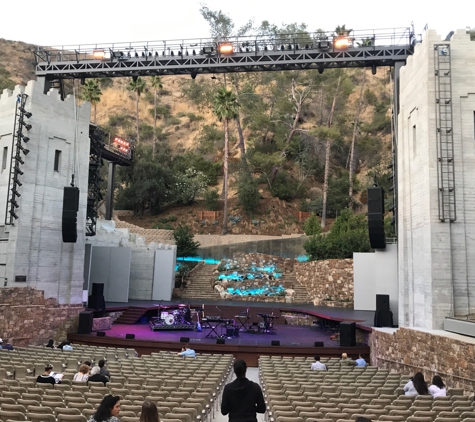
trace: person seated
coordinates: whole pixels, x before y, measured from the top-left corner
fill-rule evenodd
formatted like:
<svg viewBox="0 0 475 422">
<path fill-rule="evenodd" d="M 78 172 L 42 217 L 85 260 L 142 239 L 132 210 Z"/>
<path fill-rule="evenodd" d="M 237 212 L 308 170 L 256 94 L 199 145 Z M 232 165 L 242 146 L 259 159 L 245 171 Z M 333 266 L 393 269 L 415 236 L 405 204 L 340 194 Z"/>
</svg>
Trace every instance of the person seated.
<svg viewBox="0 0 475 422">
<path fill-rule="evenodd" d="M 62 348 L 63 352 L 65 350 L 73 351 L 73 347 L 71 346 L 71 342 L 67 340 L 64 343 L 64 344 Z"/>
<path fill-rule="evenodd" d="M 342 356 L 339 362 L 340 366 L 353 366 L 355 365 L 355 361 L 352 359 L 348 357 L 347 353 L 342 353 Z"/>
<path fill-rule="evenodd" d="M 91 370 L 88 379 L 88 383 L 91 382 L 103 382 L 105 386 L 106 384 L 109 380 L 104 376 L 100 374 L 101 370 L 99 366 L 94 366 Z"/>
<path fill-rule="evenodd" d="M 406 396 L 428 395 L 429 393 L 428 388 L 423 375 L 421 372 L 417 372 L 409 381 L 404 387 L 404 391 Z"/>
<path fill-rule="evenodd" d="M 140 416 L 140 422 L 158 422 L 160 421 L 157 407 L 155 403 L 151 401 L 144 401 L 142 405 L 142 408 Z"/>
<path fill-rule="evenodd" d="M 98 365 L 101 371 L 100 374 L 101 375 L 105 376 L 109 381 L 110 379 L 110 374 L 108 370 L 105 366 L 105 361 L 106 360 L 103 359 L 99 360 Z"/>
<path fill-rule="evenodd" d="M 311 370 L 327 370 L 327 369 L 326 365 L 320 362 L 320 356 L 314 356 L 315 362 L 311 364 Z"/>
<path fill-rule="evenodd" d="M 362 367 L 368 366 L 367 365 L 367 363 L 364 358 L 363 353 L 362 355 L 360 352 L 359 357 L 355 362 L 355 366 Z"/>
<path fill-rule="evenodd" d="M 187 356 L 190 357 L 196 358 L 196 352 L 192 349 L 190 348 L 188 344 L 186 346 L 182 348 L 181 352 L 178 353 L 178 356 L 187 357 Z"/>
<path fill-rule="evenodd" d="M 53 349 L 55 348 L 54 344 L 54 340 L 52 339 L 50 339 L 45 347 L 51 348 Z"/>
<path fill-rule="evenodd" d="M 118 418 L 120 411 L 120 397 L 118 396 L 107 395 L 105 396 L 97 409 L 96 413 L 92 416 L 90 418 L 88 422 L 121 422 Z"/>
<path fill-rule="evenodd" d="M 79 370 L 75 375 L 74 374 L 73 381 L 83 382 L 87 382 L 88 380 L 90 367 L 89 366 L 85 364 L 81 364 L 79 368 Z"/>
<path fill-rule="evenodd" d="M 53 385 L 53 387 L 56 383 L 56 380 L 52 374 L 53 366 L 49 364 L 45 366 L 45 370 L 43 374 L 38 376 L 36 382 L 39 383 L 49 383 Z"/>
<path fill-rule="evenodd" d="M 7 350 L 14 350 L 13 346 L 7 341 L 4 343 L 2 339 L 0 337 L 0 349 Z"/>
<path fill-rule="evenodd" d="M 437 397 L 446 397 L 447 393 L 446 388 L 440 376 L 436 375 L 437 376 L 434 376 L 432 380 L 432 385 L 428 388 L 429 392 L 434 398 Z"/>
</svg>

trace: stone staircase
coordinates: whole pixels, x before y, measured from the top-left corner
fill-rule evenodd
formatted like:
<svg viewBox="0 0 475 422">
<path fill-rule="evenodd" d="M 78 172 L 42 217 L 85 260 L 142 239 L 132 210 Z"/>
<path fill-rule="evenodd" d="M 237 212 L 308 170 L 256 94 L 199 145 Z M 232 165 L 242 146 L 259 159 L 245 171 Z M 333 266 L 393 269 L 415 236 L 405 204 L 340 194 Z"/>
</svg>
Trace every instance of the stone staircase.
<svg viewBox="0 0 475 422">
<path fill-rule="evenodd" d="M 148 308 L 142 307 L 130 307 L 115 320 L 114 323 L 119 324 L 134 324 L 138 322 L 143 315 L 147 312 Z"/>
<path fill-rule="evenodd" d="M 293 303 L 313 303 L 313 300 L 304 286 L 298 282 L 294 274 L 290 273 L 291 274 L 284 274 L 282 278 L 283 283 L 286 288 L 293 288 L 295 292 L 293 299 Z"/>
<path fill-rule="evenodd" d="M 216 275 L 214 273 L 216 265 L 203 264 L 203 265 L 193 272 L 187 280 L 187 287 L 183 293 L 183 298 L 194 299 L 214 299 L 218 300 L 221 299 L 219 293 L 214 290 L 212 285 L 212 281 Z"/>
</svg>

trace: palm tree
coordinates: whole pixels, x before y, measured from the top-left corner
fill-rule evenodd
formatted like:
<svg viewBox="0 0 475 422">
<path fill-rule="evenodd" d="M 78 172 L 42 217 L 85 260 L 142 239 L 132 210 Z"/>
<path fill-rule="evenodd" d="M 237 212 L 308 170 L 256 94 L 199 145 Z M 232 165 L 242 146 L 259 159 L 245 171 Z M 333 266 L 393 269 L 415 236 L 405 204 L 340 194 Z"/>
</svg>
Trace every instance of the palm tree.
<svg viewBox="0 0 475 422">
<path fill-rule="evenodd" d="M 239 105 L 237 102 L 237 97 L 232 91 L 228 90 L 224 87 L 220 87 L 214 97 L 213 105 L 214 103 L 213 113 L 218 117 L 219 121 L 223 121 L 224 125 L 225 141 L 224 149 L 223 166 L 224 179 L 223 182 L 224 205 L 223 216 L 223 226 L 222 235 L 227 235 L 227 229 L 228 207 L 227 201 L 228 199 L 228 158 L 229 146 L 228 125 L 230 119 L 235 119 L 238 112 Z"/>
<path fill-rule="evenodd" d="M 141 93 L 145 92 L 146 85 L 145 81 L 140 77 L 135 77 L 137 78 L 132 78 L 127 87 L 127 89 L 136 93 L 136 119 L 137 141 L 137 145 L 139 142 L 139 100 Z"/>
<path fill-rule="evenodd" d="M 99 85 L 99 80 L 95 78 L 87 79 L 81 89 L 81 99 L 84 101 L 89 101 L 94 107 L 94 116 L 93 123 L 96 123 L 96 107 L 100 100 L 101 95 L 102 97 L 102 92 Z"/>
<path fill-rule="evenodd" d="M 154 134 L 153 143 L 152 156 L 154 156 L 155 152 L 157 137 L 156 128 L 157 130 L 157 100 L 158 90 L 163 88 L 163 85 L 160 76 L 152 76 L 151 79 L 151 85 L 153 89 L 154 87 Z"/>
</svg>

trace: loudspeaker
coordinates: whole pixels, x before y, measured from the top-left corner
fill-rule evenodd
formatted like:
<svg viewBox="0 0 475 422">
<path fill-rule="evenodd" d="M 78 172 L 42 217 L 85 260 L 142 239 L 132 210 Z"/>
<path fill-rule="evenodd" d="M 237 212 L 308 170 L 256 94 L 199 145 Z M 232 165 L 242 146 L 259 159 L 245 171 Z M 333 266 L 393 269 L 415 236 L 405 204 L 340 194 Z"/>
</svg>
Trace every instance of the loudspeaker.
<svg viewBox="0 0 475 422">
<path fill-rule="evenodd" d="M 340 322 L 340 346 L 349 347 L 355 346 L 356 344 L 356 324 L 353 322 Z"/>
<path fill-rule="evenodd" d="M 180 342 L 188 343 L 190 341 L 189 337 L 180 337 Z"/>
<path fill-rule="evenodd" d="M 380 187 L 371 187 L 367 189 L 368 203 L 368 228 L 371 248 L 376 249 L 384 249 L 386 246 L 386 241 L 384 227 L 384 190 Z"/>
<path fill-rule="evenodd" d="M 219 338 L 216 340 L 216 344 L 225 344 L 225 339 L 221 338 Z"/>
<path fill-rule="evenodd" d="M 79 205 L 79 189 L 76 187 L 64 187 L 63 201 L 62 220 L 62 238 L 64 243 L 75 243 L 77 240 L 77 213 Z"/>
<path fill-rule="evenodd" d="M 94 296 L 103 296 L 104 292 L 104 284 L 102 283 L 93 283 L 92 286 L 92 290 L 91 295 Z"/>
<path fill-rule="evenodd" d="M 93 322 L 93 312 L 88 311 L 84 311 L 79 314 L 78 334 L 89 334 L 92 332 Z"/>
<path fill-rule="evenodd" d="M 92 309 L 100 310 L 105 311 L 105 301 L 103 293 L 104 291 L 104 284 L 102 283 L 93 283 L 92 286 L 92 294 L 89 296 L 88 301 L 88 307 Z"/>
<path fill-rule="evenodd" d="M 324 347 L 324 342 L 319 341 L 315 341 L 317 342 L 314 342 L 314 346 L 317 347 Z"/>
<path fill-rule="evenodd" d="M 280 341 L 278 340 L 272 340 L 271 342 L 271 346 L 280 346 Z"/>
<path fill-rule="evenodd" d="M 106 333 L 102 331 L 99 331 L 95 334 L 100 337 L 105 337 L 106 335 Z"/>
<path fill-rule="evenodd" d="M 378 310 L 375 312 L 374 325 L 376 327 L 393 327 L 393 315 L 391 311 L 389 310 Z"/>
<path fill-rule="evenodd" d="M 389 311 L 390 309 L 390 299 L 389 295 L 383 294 L 377 294 L 376 297 L 376 311 Z"/>
<path fill-rule="evenodd" d="M 135 339 L 135 334 L 131 334 L 129 333 L 127 334 L 126 334 L 125 338 L 128 339 Z"/>
</svg>

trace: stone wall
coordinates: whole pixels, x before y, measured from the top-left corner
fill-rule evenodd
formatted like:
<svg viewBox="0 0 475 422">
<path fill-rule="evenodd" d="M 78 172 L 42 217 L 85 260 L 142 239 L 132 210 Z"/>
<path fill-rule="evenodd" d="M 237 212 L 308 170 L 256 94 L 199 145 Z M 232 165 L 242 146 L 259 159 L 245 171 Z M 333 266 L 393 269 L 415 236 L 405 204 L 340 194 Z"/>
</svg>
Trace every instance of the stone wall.
<svg viewBox="0 0 475 422">
<path fill-rule="evenodd" d="M 232 260 L 237 262 L 240 266 L 244 268 L 253 265 L 259 265 L 263 263 L 267 264 L 271 262 L 279 269 L 283 271 L 284 274 L 293 273 L 296 260 L 288 258 L 283 258 L 278 256 L 255 253 L 235 253 Z"/>
<path fill-rule="evenodd" d="M 449 387 L 459 387 L 464 388 L 473 394 L 473 387 L 475 380 L 475 339 L 443 331 L 424 331 L 407 328 L 391 329 L 382 329 L 374 328 L 370 337 L 371 357 L 371 364 L 379 367 L 398 371 L 412 376 L 415 372 L 421 371 L 429 382 L 435 374 L 440 375 Z"/>
<path fill-rule="evenodd" d="M 353 269 L 353 259 L 333 259 L 331 260 L 315 261 L 300 263 L 295 263 L 294 271 L 297 281 L 306 288 L 309 294 L 313 299 L 314 305 L 321 306 L 352 307 L 354 298 Z"/>
<path fill-rule="evenodd" d="M 65 339 L 68 332 L 77 332 L 79 313 L 85 309 L 78 305 L 60 305 L 56 299 L 52 298 L 45 299 L 43 291 L 28 287 L 22 288 L 0 288 L 0 337 L 14 346 L 21 346 L 45 344 L 51 337 L 57 342 Z"/>
</svg>

